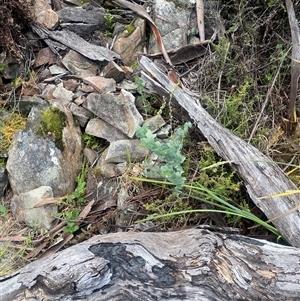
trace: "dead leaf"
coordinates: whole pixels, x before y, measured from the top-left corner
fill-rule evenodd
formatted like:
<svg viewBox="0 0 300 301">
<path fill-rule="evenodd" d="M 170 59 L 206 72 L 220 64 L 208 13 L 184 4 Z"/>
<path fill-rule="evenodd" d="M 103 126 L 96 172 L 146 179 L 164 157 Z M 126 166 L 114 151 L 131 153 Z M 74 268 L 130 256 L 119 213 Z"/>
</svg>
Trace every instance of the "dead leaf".
<svg viewBox="0 0 300 301">
<path fill-rule="evenodd" d="M 65 198 L 63 197 L 53 197 L 51 198 L 44 198 L 42 199 L 33 206 L 33 208 L 36 208 L 51 204 L 55 204 L 61 201 L 63 201 L 61 200 Z"/>
<path fill-rule="evenodd" d="M 74 235 L 72 234 L 70 234 L 61 239 L 60 241 L 53 245 L 44 252 L 39 258 L 44 258 L 49 256 L 52 255 L 58 251 L 74 237 Z"/>
<path fill-rule="evenodd" d="M 81 212 L 79 215 L 77 220 L 84 220 L 90 212 L 92 207 L 95 202 L 94 200 L 93 200 L 89 202 Z"/>
<path fill-rule="evenodd" d="M 37 247 L 32 251 L 25 256 L 25 259 L 29 260 L 30 259 L 35 257 L 38 256 L 39 253 L 46 247 L 49 242 L 50 241 L 45 241 L 45 242 L 41 244 L 41 245 Z"/>
<path fill-rule="evenodd" d="M 1 237 L 0 240 L 2 242 L 7 242 L 5 241 L 12 242 L 22 242 L 26 240 L 27 239 L 21 236 L 10 236 L 8 237 Z"/>
</svg>

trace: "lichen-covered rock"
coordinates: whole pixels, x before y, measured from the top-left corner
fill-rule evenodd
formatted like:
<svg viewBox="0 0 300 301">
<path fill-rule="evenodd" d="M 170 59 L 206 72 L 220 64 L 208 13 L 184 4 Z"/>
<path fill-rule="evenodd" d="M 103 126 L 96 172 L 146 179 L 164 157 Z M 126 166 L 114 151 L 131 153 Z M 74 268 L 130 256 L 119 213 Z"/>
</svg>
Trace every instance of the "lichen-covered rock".
<svg viewBox="0 0 300 301">
<path fill-rule="evenodd" d="M 75 180 L 81 168 L 81 156 L 82 146 L 80 129 L 73 122 L 72 114 L 66 110 L 67 123 L 62 132 L 62 138 L 63 150 L 59 149 L 52 140 L 51 134 L 47 137 L 40 136 L 34 133 L 29 129 L 17 132 L 14 137 L 9 152 L 9 156 L 7 166 L 9 181 L 12 189 L 15 194 L 23 193 L 32 190 L 41 186 L 50 186 L 53 190 L 53 196 L 62 196 L 71 193 L 75 188 Z"/>
</svg>

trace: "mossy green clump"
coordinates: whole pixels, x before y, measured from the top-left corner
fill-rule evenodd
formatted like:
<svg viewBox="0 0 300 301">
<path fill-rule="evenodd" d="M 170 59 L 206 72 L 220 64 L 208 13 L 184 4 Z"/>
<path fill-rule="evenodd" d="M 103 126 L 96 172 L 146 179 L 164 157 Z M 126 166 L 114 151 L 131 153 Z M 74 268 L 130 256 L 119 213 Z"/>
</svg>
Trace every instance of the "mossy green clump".
<svg viewBox="0 0 300 301">
<path fill-rule="evenodd" d="M 14 134 L 18 131 L 24 129 L 26 124 L 26 118 L 21 115 L 17 113 L 11 113 L 13 114 L 8 114 L 3 117 L 0 118 L 1 119 L 0 136 L 0 153 L 7 153 L 13 138 Z"/>
<path fill-rule="evenodd" d="M 235 195 L 239 194 L 241 183 L 234 171 L 229 168 L 225 162 L 219 161 L 212 147 L 211 147 L 206 143 L 204 142 L 200 144 L 200 148 L 201 158 L 199 164 L 199 177 L 196 181 L 210 190 L 220 197 L 233 199 Z M 195 186 L 198 183 L 194 183 Z"/>
<path fill-rule="evenodd" d="M 160 225 L 167 225 L 171 227 L 178 226 L 185 226 L 187 218 L 185 214 L 178 216 L 180 215 L 174 216 L 171 214 L 174 212 L 178 212 L 191 210 L 193 209 L 188 199 L 178 198 L 175 194 L 171 194 L 162 199 L 157 199 L 153 202 L 148 203 L 144 205 L 145 210 L 150 214 L 159 215 L 168 215 L 158 221 Z M 189 214 L 189 223 L 193 222 L 193 218 Z"/>
<path fill-rule="evenodd" d="M 125 29 L 127 32 L 125 36 L 126 37 L 130 36 L 136 29 L 135 22 L 136 20 L 134 19 L 131 23 L 125 26 Z"/>
<path fill-rule="evenodd" d="M 54 107 L 50 107 L 49 109 L 42 111 L 42 123 L 38 131 L 38 134 L 42 136 L 48 136 L 52 137 L 55 143 L 56 147 L 60 149 L 61 150 L 63 150 L 62 132 L 65 125 L 66 118 L 63 112 L 61 112 L 58 108 Z"/>
</svg>

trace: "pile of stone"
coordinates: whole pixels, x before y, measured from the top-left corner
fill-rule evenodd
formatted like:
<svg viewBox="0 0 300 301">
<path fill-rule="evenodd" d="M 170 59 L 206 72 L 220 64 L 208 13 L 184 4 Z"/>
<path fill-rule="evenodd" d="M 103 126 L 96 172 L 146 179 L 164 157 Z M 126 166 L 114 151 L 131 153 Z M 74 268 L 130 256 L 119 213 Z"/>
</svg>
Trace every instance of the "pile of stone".
<svg viewBox="0 0 300 301">
<path fill-rule="evenodd" d="M 34 42 L 41 38 L 48 46 L 39 50 L 32 66 L 39 71 L 38 83 L 29 85 L 23 88 L 18 104 L 19 111 L 28 117 L 26 127 L 15 135 L 8 154 L 7 168 L 9 183 L 13 191 L 12 208 L 15 215 L 31 225 L 38 225 L 50 230 L 53 218 L 57 213 L 57 206 L 53 204 L 32 209 L 43 198 L 59 197 L 72 193 L 75 187 L 75 180 L 82 167 L 82 147 L 81 136 L 83 132 L 107 141 L 109 145 L 100 155 L 89 149 L 83 150 L 91 164 L 98 170 L 102 180 L 116 177 L 125 172 L 129 153 L 131 162 L 142 161 L 149 153 L 135 137 L 136 127 L 146 122 L 154 133 L 165 125 L 165 121 L 159 116 L 154 116 L 146 121 L 136 107 L 136 86 L 132 80 L 133 67 L 144 47 L 145 35 L 145 20 L 138 18 L 132 24 L 134 29 L 129 32 L 127 27 L 122 24 L 122 17 L 113 16 L 116 23 L 113 39 L 105 36 L 106 11 L 102 8 L 89 6 L 88 8 L 66 6 L 56 12 L 43 0 L 35 0 L 35 8 L 36 22 L 31 25 L 33 33 L 28 34 Z M 42 136 L 38 132 L 43 121 L 43 112 L 53 106 L 65 113 L 65 126 L 62 132 L 63 149 L 57 146 L 52 132 Z M 166 12 L 165 7 L 174 16 L 182 16 L 177 21 L 189 23 L 189 16 L 195 16 L 193 0 L 184 9 L 168 1 L 157 0 L 153 7 L 158 15 Z M 169 50 L 182 44 L 182 40 L 186 38 L 186 32 L 182 31 L 183 25 L 178 23 L 176 28 L 170 28 L 163 22 L 161 28 Z M 99 195 L 100 179 L 96 180 L 92 197 Z M 6 179 L 3 175 L 2 187 L 6 185 Z M 7 79 L 16 75 L 6 73 Z M 151 45 L 155 48 L 155 44 L 152 40 Z M 105 198 L 110 197 L 104 192 Z"/>
</svg>

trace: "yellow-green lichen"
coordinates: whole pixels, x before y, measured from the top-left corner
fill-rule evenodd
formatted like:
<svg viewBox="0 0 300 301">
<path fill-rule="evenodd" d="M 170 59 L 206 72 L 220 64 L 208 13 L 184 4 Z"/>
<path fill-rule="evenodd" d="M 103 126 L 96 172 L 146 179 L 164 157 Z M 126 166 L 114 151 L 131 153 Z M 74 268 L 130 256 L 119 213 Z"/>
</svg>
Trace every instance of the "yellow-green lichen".
<svg viewBox="0 0 300 301">
<path fill-rule="evenodd" d="M 10 145 L 12 141 L 14 134 L 18 131 L 24 129 L 24 128 L 26 124 L 26 118 L 21 115 L 17 113 L 11 113 L 13 114 L 8 114 L 3 117 L 0 118 L 1 124 L 2 124 L 0 128 L 0 153 L 7 153 Z"/>
</svg>

